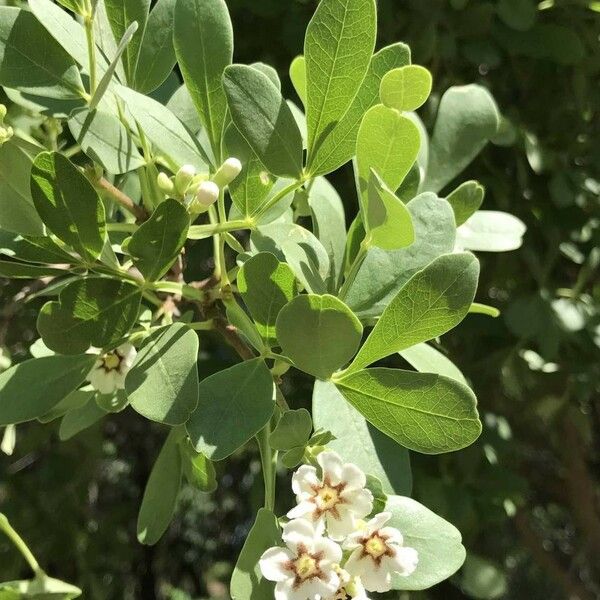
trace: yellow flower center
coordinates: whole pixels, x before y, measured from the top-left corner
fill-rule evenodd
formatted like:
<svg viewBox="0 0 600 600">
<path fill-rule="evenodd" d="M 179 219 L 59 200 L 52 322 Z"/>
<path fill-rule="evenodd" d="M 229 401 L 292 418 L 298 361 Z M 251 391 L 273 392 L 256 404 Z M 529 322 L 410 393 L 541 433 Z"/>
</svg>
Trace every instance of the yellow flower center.
<svg viewBox="0 0 600 600">
<path fill-rule="evenodd" d="M 117 354 L 113 353 L 109 353 L 103 358 L 104 365 L 107 369 L 112 370 L 116 369 L 120 366 L 121 358 Z"/>
<path fill-rule="evenodd" d="M 337 490 L 329 486 L 325 485 L 319 490 L 318 495 L 321 510 L 328 510 L 334 508 L 339 501 L 339 495 Z"/>
<path fill-rule="evenodd" d="M 378 558 L 387 552 L 387 546 L 384 541 L 378 535 L 374 535 L 366 542 L 365 547 L 366 552 L 374 558 Z"/>
<path fill-rule="evenodd" d="M 318 565 L 316 560 L 310 555 L 305 553 L 300 556 L 294 563 L 296 572 L 298 576 L 302 579 L 306 579 L 310 578 L 315 575 L 318 571 Z"/>
</svg>

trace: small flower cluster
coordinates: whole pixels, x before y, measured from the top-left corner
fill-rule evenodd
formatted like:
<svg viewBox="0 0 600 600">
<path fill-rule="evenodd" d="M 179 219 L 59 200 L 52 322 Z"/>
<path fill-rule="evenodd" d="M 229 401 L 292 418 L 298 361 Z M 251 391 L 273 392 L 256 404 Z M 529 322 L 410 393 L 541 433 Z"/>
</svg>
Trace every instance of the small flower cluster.
<svg viewBox="0 0 600 600">
<path fill-rule="evenodd" d="M 211 178 L 206 174 L 198 174 L 192 165 L 183 165 L 172 178 L 162 171 L 157 178 L 157 183 L 161 191 L 167 195 L 181 200 L 192 214 L 199 214 L 207 210 L 218 199 L 221 189 L 227 186 L 238 176 L 242 169 L 240 161 L 236 158 L 228 158 Z"/>
<path fill-rule="evenodd" d="M 317 460 L 321 468 L 321 475 L 314 466 L 302 465 L 293 476 L 292 487 L 298 503 L 287 515 L 291 520 L 283 527 L 283 540 L 287 547 L 273 547 L 264 552 L 259 562 L 260 570 L 265 578 L 276 583 L 274 600 L 369 600 L 366 592 L 386 592 L 392 588 L 392 575 L 408 576 L 414 572 L 418 563 L 417 550 L 403 545 L 403 536 L 397 529 L 386 525 L 392 515 L 387 512 L 378 513 L 365 523 L 364 519 L 373 511 L 373 495 L 366 487 L 366 476 L 356 465 L 349 463 L 344 464 L 337 452 L 327 451 L 318 455 Z"/>
</svg>

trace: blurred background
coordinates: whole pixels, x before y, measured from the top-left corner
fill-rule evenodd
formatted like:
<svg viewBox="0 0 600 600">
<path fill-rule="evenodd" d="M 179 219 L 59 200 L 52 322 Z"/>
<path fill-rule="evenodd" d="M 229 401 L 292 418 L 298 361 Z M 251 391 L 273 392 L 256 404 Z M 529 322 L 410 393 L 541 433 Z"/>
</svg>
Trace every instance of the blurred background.
<svg viewBox="0 0 600 600">
<path fill-rule="evenodd" d="M 410 44 L 413 62 L 430 68 L 434 78 L 434 95 L 420 113 L 427 125 L 432 122 L 440 94 L 450 86 L 476 82 L 490 89 L 507 121 L 500 134 L 461 177 L 479 180 L 486 188 L 484 207 L 516 214 L 529 227 L 522 249 L 508 253 L 479 255 L 483 270 L 478 299 L 503 311 L 498 319 L 472 314 L 451 334 L 444 336 L 443 346 L 477 391 L 485 429 L 480 441 L 466 451 L 435 457 L 412 454 L 414 497 L 458 526 L 470 555 L 464 568 L 450 581 L 424 593 L 386 595 L 401 600 L 472 598 L 476 599 L 589 600 L 600 598 L 600 193 L 600 2 L 587 0 L 379 0 L 379 47 L 399 40 Z M 135 525 L 143 488 L 165 433 L 127 410 L 101 422 L 65 443 L 58 441 L 57 424 L 18 426 L 16 447 L 11 457 L 0 452 L 0 510 L 8 515 L 50 573 L 80 586 L 90 600 L 215 600 L 228 599 L 228 578 L 257 508 L 263 501 L 258 451 L 252 446 L 217 466 L 219 489 L 209 496 L 186 486 L 172 528 L 155 547 L 143 547 L 136 541 Z M 311 0 L 228 0 L 236 36 L 236 62 L 264 61 L 278 68 L 287 97 L 296 99 L 287 74 L 290 61 L 302 51 L 304 31 L 317 2 Z M 0 346 L 6 348 L 0 362 L 23 360 L 35 338 L 35 320 L 40 304 L 18 304 L 23 283 L 0 282 Z M 215 339 L 203 335 L 202 376 L 237 360 Z M 22 560 L 4 539 L 0 539 L 0 582 L 28 575 Z M 310 406 L 311 382 L 297 373 L 286 379 L 285 394 L 292 407 Z M 349 223 L 357 210 L 351 171 L 346 168 L 330 177 L 344 198 Z M 279 482 L 279 514 L 290 504 L 289 477 L 283 472 Z M 201 272 L 210 267 L 199 248 L 188 268 Z M 175 73 L 156 95 L 167 99 L 178 84 Z M 51 136 L 55 123 L 39 122 L 39 137 Z"/>
</svg>

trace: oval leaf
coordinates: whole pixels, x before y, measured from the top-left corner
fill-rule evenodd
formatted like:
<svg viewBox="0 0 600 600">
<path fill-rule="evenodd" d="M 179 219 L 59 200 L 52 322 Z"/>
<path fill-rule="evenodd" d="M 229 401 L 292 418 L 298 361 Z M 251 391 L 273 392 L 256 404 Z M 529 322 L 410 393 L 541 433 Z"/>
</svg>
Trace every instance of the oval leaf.
<svg viewBox="0 0 600 600">
<path fill-rule="evenodd" d="M 212 460 L 222 460 L 246 443 L 268 422 L 274 412 L 273 387 L 273 380 L 270 372 L 262 359 L 257 358 L 239 364 L 219 372 L 203 380 L 199 388 L 199 403 L 186 425 L 188 433 L 196 449 Z"/>
<path fill-rule="evenodd" d="M 292 360 L 297 368 L 323 380 L 327 379 L 353 357 L 360 343 L 362 335 L 362 326 L 359 320 L 343 302 L 330 295 L 303 295 L 295 298 L 282 309 L 277 319 L 277 338 L 284 354 Z"/>
<path fill-rule="evenodd" d="M 198 376 L 196 364 L 199 346 L 197 334 L 181 322 L 157 330 L 149 336 L 139 350 L 135 360 L 125 380 L 125 388 L 132 407 L 139 413 L 151 420 L 171 425 L 184 424 L 198 404 Z"/>
<path fill-rule="evenodd" d="M 396 109 L 400 111 L 414 111 L 420 107 L 425 103 L 431 92 L 432 84 L 432 77 L 430 72 L 426 68 L 416 65 L 409 65 L 398 69 L 394 69 L 388 72 L 382 79 L 380 89 L 380 95 L 382 103 L 387 107 Z"/>
<path fill-rule="evenodd" d="M 473 443 L 481 434 L 481 424 L 478 417 L 475 395 L 468 387 L 454 380 L 434 374 L 383 368 L 376 368 L 360 371 L 337 380 L 336 385 L 345 398 L 374 426 L 401 445 L 412 450 L 427 454 L 435 454 L 459 450 Z"/>
</svg>

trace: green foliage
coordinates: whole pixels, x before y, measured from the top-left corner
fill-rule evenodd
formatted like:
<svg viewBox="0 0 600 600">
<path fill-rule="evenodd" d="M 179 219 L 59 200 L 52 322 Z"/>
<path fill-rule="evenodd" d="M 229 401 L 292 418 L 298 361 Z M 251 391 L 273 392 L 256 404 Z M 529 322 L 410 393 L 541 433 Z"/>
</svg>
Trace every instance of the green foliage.
<svg viewBox="0 0 600 600">
<path fill-rule="evenodd" d="M 383 77 L 380 87 L 380 95 L 382 103 L 390 108 L 394 108 L 400 111 L 414 111 L 423 105 L 428 98 L 431 91 L 432 83 L 431 73 L 424 68 L 417 65 L 407 65 L 407 66 L 391 70 Z"/>
</svg>

